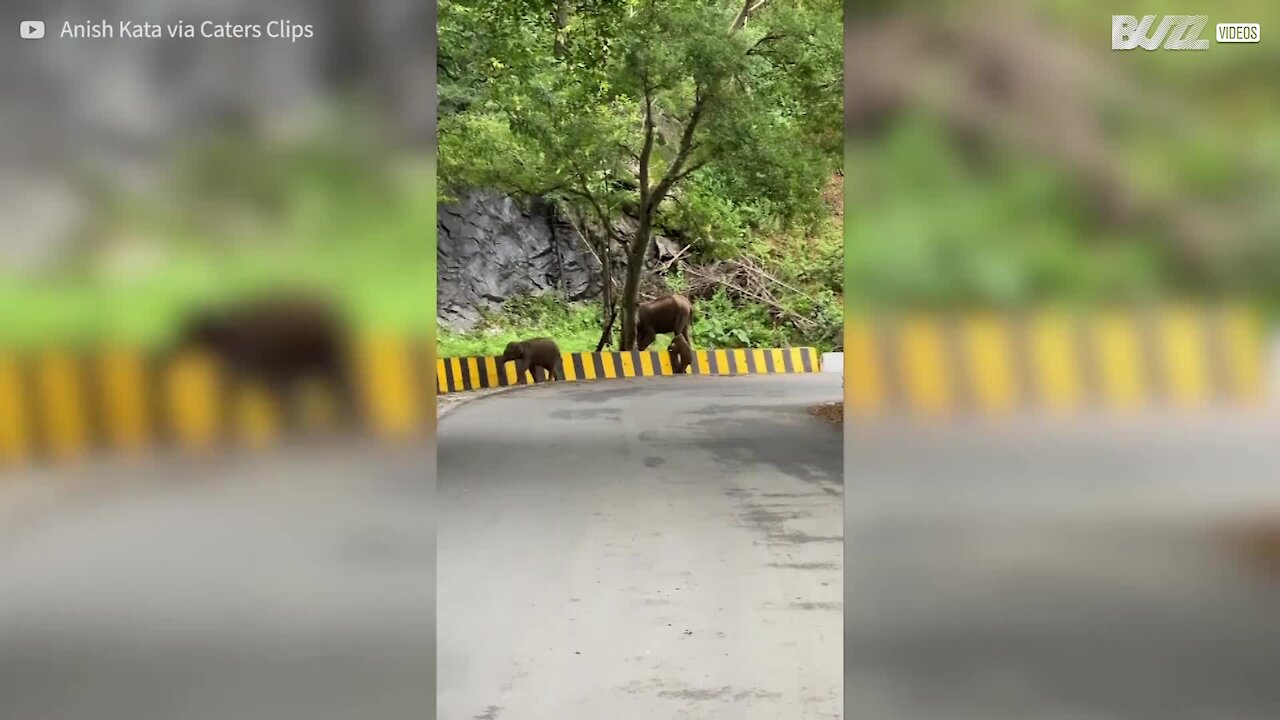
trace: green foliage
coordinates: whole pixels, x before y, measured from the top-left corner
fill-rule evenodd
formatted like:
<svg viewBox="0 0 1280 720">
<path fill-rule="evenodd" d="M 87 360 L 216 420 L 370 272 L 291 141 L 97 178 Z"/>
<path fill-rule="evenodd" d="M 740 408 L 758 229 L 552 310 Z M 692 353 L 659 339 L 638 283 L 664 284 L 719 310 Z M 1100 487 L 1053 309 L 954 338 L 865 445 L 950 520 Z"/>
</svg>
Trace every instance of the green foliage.
<svg viewBox="0 0 1280 720">
<path fill-rule="evenodd" d="M 701 168 L 684 179 L 676 203 L 666 203 L 659 224 L 707 245 L 710 252 L 725 252 L 752 229 L 772 230 L 821 216 L 820 188 L 839 163 L 840 57 L 840 4 L 827 2 L 766 9 L 737 34 L 728 32 L 741 2 L 677 0 L 649 3 L 566 2 L 571 20 L 561 32 L 556 28 L 552 3 L 455 0 L 441 4 L 440 31 L 443 73 L 440 148 L 442 188 L 490 187 L 514 193 L 548 195 L 591 212 L 588 195 L 615 219 L 626 205 L 636 205 L 637 161 L 644 147 L 644 97 L 652 97 L 658 122 L 649 183 L 656 184 L 673 162 L 692 111 L 704 100 L 688 166 Z M 564 48 L 557 58 L 557 37 Z"/>
<path fill-rule="evenodd" d="M 817 323 L 818 330 L 806 336 L 788 324 L 775 319 L 770 308 L 762 303 L 737 299 L 722 290 L 716 292 L 712 297 L 695 302 L 695 314 L 692 336 L 694 346 L 709 348 L 777 347 L 813 345 L 825 350 L 832 347 L 842 321 L 842 309 L 833 294 L 825 293 L 811 299 L 792 294 L 784 304 L 787 311 L 803 314 Z"/>
<path fill-rule="evenodd" d="M 1061 300 L 1083 305 L 1160 296 L 1251 295 L 1280 303 L 1279 214 L 1271 210 L 1280 180 L 1280 96 L 1273 91 L 1280 53 L 1275 45 L 1218 45 L 1206 53 L 1147 52 L 1096 54 L 1099 22 L 1110 13 L 1095 2 L 1048 0 L 1034 4 L 1040 26 L 1096 67 L 1088 81 L 1116 92 L 1094 106 L 1077 106 L 1105 145 L 1097 155 L 1114 166 L 1117 179 L 1157 210 L 1110 228 L 1096 218 L 1097 198 L 1080 197 L 1081 172 L 1023 150 L 977 161 L 963 156 L 952 136 L 919 117 L 894 118 L 887 134 L 849 148 L 847 233 L 850 299 L 864 305 L 1009 305 Z M 1256 0 L 1225 0 L 1214 4 L 1206 35 L 1212 35 L 1214 22 L 1241 16 L 1263 24 L 1280 16 L 1280 5 Z M 1188 225 L 1172 218 L 1185 208 L 1205 209 L 1213 218 L 1200 241 L 1212 252 L 1188 253 L 1172 231 Z M 1181 12 L 1165 2 L 1142 2 L 1123 11 L 1137 15 Z M 973 3 L 947 2 L 946 9 L 971 18 Z M 1040 80 L 1049 88 L 1057 80 L 1047 62 Z M 880 16 L 884 10 L 859 4 L 856 11 Z"/>
<path fill-rule="evenodd" d="M 191 148 L 178 164 L 169 189 L 146 197 L 114 195 L 105 198 L 83 252 L 54 272 L 34 279 L 0 275 L 0 316 L 13 319 L 0 324 L 0 345 L 13 346 L 91 343 L 106 340 L 146 346 L 166 342 L 175 326 L 193 306 L 268 290 L 296 288 L 323 292 L 333 298 L 360 329 L 426 335 L 433 321 L 429 307 L 435 259 L 430 237 L 435 227 L 434 191 L 434 170 L 428 158 L 391 160 L 346 129 L 291 146 L 246 139 L 218 138 Z"/>
<path fill-rule="evenodd" d="M 437 338 L 437 352 L 440 357 L 489 356 L 500 355 L 508 342 L 542 336 L 553 337 L 563 352 L 593 352 L 600 337 L 601 309 L 597 303 L 569 303 L 554 295 L 514 297 L 508 300 L 499 312 L 487 314 L 475 328 L 465 333 L 442 331 Z M 777 322 L 764 304 L 738 301 L 722 291 L 709 298 L 695 301 L 694 320 L 691 335 L 695 348 L 775 347 L 814 345 L 826 350 L 831 347 L 840 323 L 841 309 L 832 294 L 826 293 L 812 301 L 799 301 L 787 308 L 819 320 L 822 328 L 819 338 L 805 338 L 784 323 Z M 670 342 L 670 336 L 660 335 L 650 350 L 665 350 Z"/>
<path fill-rule="evenodd" d="M 719 348 L 761 346 L 769 347 L 777 345 L 783 338 L 783 332 L 772 324 L 764 307 L 757 304 L 735 304 L 722 290 L 708 300 L 697 303 L 692 338 L 695 347 L 706 347 Z"/>
<path fill-rule="evenodd" d="M 833 222 L 827 232 L 827 241 L 815 242 L 803 256 L 796 261 L 798 265 L 794 273 L 797 283 L 810 287 L 833 296 L 844 293 L 845 249 L 840 227 Z"/>
<path fill-rule="evenodd" d="M 789 237 L 803 246 L 830 215 L 821 191 L 840 164 L 842 94 L 841 2 L 828 1 L 767 5 L 738 30 L 732 29 L 742 3 L 728 0 L 661 0 L 654 2 L 448 0 L 440 5 L 440 171 L 442 200 L 461 188 L 486 187 L 514 194 L 547 196 L 583 216 L 616 220 L 640 210 L 639 187 L 657 187 L 688 146 L 683 168 L 653 220 L 663 233 L 692 245 L 694 261 L 769 255 L 773 237 Z M 796 342 L 786 320 L 755 304 L 732 305 L 724 295 L 706 303 L 702 321 L 708 343 L 723 346 Z M 497 348 L 509 334 L 550 328 L 593 350 L 599 334 L 582 310 L 531 324 L 524 311 L 506 309 L 502 318 L 466 336 L 441 335 L 441 352 Z M 786 276 L 807 289 L 793 299 L 800 312 L 813 312 L 805 295 L 830 303 L 841 283 L 838 233 L 816 253 L 793 252 L 799 270 Z M 646 146 L 645 102 L 653 104 L 654 130 L 647 178 L 639 174 Z"/>
<path fill-rule="evenodd" d="M 997 158 L 995 171 L 978 172 L 965 165 L 939 128 L 918 117 L 895 128 L 881 143 L 854 149 L 856 172 L 849 173 L 850 194 L 876 210 L 846 217 L 846 260 L 851 295 L 860 302 L 950 307 L 958 305 L 1019 305 L 1052 298 L 1096 302 L 1131 299 L 1150 294 L 1171 282 L 1170 270 L 1153 243 L 1107 236 L 1107 231 L 1095 225 L 1065 174 L 1024 157 Z"/>
</svg>

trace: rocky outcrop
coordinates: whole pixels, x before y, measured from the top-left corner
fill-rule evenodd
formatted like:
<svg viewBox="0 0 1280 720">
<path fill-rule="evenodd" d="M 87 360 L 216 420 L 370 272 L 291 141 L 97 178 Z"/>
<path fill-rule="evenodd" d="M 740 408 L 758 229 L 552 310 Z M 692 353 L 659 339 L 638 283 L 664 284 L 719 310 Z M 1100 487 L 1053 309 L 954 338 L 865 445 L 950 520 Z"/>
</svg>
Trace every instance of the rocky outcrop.
<svg viewBox="0 0 1280 720">
<path fill-rule="evenodd" d="M 437 321 L 441 327 L 461 332 L 474 328 L 485 311 L 497 310 L 505 300 L 522 295 L 558 294 L 572 301 L 599 299 L 602 289 L 600 260 L 558 208 L 537 198 L 516 198 L 492 191 L 474 190 L 460 193 L 456 202 L 439 205 L 437 233 Z M 649 270 L 641 284 L 641 299 L 669 292 L 658 268 L 670 265 L 682 249 L 678 242 L 655 232 L 645 265 Z M 626 271 L 625 247 L 637 229 L 635 219 L 625 216 L 614 220 L 612 244 L 615 283 L 621 283 Z"/>
<path fill-rule="evenodd" d="M 438 212 L 437 255 L 437 319 L 442 328 L 465 331 L 474 327 L 485 310 L 497 310 L 505 299 L 524 294 L 561 293 L 571 301 L 596 297 L 600 291 L 600 264 L 572 227 L 549 205 L 536 199 L 520 200 L 493 192 L 473 191 L 462 194 L 455 203 L 441 205 Z"/>
</svg>

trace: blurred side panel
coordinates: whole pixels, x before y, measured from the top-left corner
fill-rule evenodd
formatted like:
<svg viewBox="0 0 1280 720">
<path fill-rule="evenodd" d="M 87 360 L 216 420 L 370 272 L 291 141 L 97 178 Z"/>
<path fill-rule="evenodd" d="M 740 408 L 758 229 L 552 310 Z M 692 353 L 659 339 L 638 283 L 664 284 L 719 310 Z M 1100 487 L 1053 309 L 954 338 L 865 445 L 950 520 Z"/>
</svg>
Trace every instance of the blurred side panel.
<svg viewBox="0 0 1280 720">
<path fill-rule="evenodd" d="M 0 3 L 0 356 L 0 718 L 128 718 L 132 720 L 430 718 L 435 708 L 434 320 L 435 316 L 435 3 L 411 0 L 158 3 L 145 0 Z M 167 26 L 206 21 L 260 26 L 262 38 L 171 38 Z M 113 38 L 60 38 L 63 22 L 100 21 L 116 30 Z M 121 21 L 160 25 L 162 38 L 120 38 Z M 46 22 L 45 39 L 20 40 L 14 26 L 35 18 Z M 294 39 L 267 36 L 273 22 L 308 31 Z"/>
<path fill-rule="evenodd" d="M 1216 23 L 1276 24 L 1280 7 L 1240 0 L 1189 7 L 1160 2 L 1129 7 L 1103 2 L 926 3 L 889 0 L 845 5 L 845 474 L 845 716 L 862 720 L 1036 718 L 1146 720 L 1274 717 L 1280 715 L 1280 690 L 1267 679 L 1280 659 L 1280 485 L 1279 402 L 1280 220 L 1274 200 L 1280 189 L 1280 89 L 1271 78 L 1280 47 L 1214 42 Z M 1152 49 L 1112 50 L 1112 21 L 1145 26 Z M 1170 50 L 1159 40 L 1162 25 L 1200 31 L 1206 51 Z"/>
</svg>

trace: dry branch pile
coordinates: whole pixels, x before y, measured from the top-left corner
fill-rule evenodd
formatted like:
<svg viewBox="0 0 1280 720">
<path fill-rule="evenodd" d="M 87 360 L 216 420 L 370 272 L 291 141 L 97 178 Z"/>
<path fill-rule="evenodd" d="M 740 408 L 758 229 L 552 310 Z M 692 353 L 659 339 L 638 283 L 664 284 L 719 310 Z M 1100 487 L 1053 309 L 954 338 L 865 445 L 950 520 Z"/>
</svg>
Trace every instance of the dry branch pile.
<svg viewBox="0 0 1280 720">
<path fill-rule="evenodd" d="M 843 425 L 843 401 L 812 406 L 809 410 L 810 413 L 823 419 L 830 423 L 837 425 Z"/>
<path fill-rule="evenodd" d="M 774 319 L 791 325 L 801 332 L 810 333 L 820 329 L 814 319 L 791 311 L 782 305 L 776 294 L 777 289 L 785 290 L 817 302 L 809 295 L 774 276 L 750 258 L 739 258 L 697 266 L 685 265 L 681 268 L 687 279 L 686 295 L 692 298 L 706 298 L 723 288 L 728 294 L 742 300 L 758 302 L 766 306 Z"/>
</svg>

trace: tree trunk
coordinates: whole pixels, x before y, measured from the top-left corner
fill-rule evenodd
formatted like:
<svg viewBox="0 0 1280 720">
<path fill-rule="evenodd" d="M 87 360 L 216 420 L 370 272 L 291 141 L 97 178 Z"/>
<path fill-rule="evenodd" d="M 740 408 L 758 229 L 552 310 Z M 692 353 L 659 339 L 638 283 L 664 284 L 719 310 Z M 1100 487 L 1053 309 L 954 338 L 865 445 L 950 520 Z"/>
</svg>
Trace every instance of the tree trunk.
<svg viewBox="0 0 1280 720">
<path fill-rule="evenodd" d="M 643 270 L 645 255 L 651 240 L 651 219 L 646 212 L 641 218 L 629 249 L 627 271 L 621 302 L 622 317 L 623 321 L 621 350 L 634 350 L 637 339 L 636 324 L 636 309 L 640 282 Z"/>
<path fill-rule="evenodd" d="M 563 34 L 567 27 L 570 20 L 570 11 L 569 0 L 557 0 L 554 10 L 554 19 L 557 30 L 554 45 L 554 55 L 556 59 L 563 60 L 567 51 L 564 41 Z"/>
<path fill-rule="evenodd" d="M 606 234 L 600 246 L 600 258 L 602 266 L 602 333 L 595 352 L 601 352 L 603 348 L 612 344 L 612 329 L 616 314 L 616 301 L 613 290 L 613 279 L 612 256 L 610 245 L 610 239 Z"/>
<path fill-rule="evenodd" d="M 608 322 L 605 327 L 606 343 L 611 345 L 613 341 L 612 334 L 612 322 L 615 316 L 617 300 L 614 291 L 614 281 L 612 255 L 608 237 L 603 242 L 602 255 L 605 281 L 603 291 L 603 302 L 609 314 Z"/>
<path fill-rule="evenodd" d="M 611 307 L 606 307 L 606 315 L 601 336 L 594 351 L 598 353 L 612 343 L 612 327 L 616 318 L 616 305 Z"/>
</svg>

